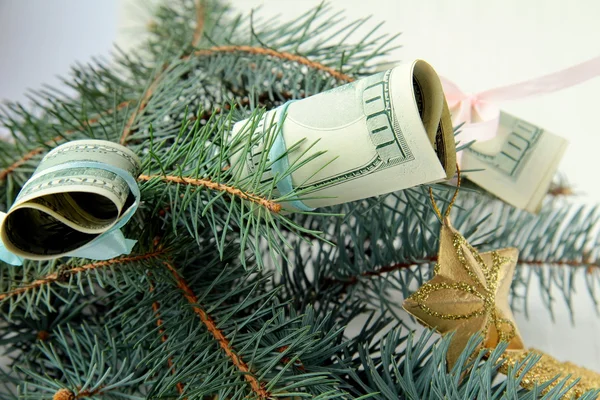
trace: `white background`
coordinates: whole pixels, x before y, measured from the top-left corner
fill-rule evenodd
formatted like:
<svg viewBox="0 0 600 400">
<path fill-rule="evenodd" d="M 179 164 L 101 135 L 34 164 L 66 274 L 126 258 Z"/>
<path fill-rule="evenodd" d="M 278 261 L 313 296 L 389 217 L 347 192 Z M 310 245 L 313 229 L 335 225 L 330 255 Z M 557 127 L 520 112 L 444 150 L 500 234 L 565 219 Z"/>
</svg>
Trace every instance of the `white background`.
<svg viewBox="0 0 600 400">
<path fill-rule="evenodd" d="M 390 60 L 422 58 L 431 63 L 440 74 L 454 81 L 466 92 L 476 92 L 550 73 L 596 56 L 599 52 L 600 34 L 597 18 L 600 13 L 600 3 L 595 0 L 563 1 L 488 0 L 484 2 L 476 0 L 330 0 L 333 9 L 344 11 L 349 20 L 372 14 L 374 22 L 387 21 L 382 31 L 391 33 L 404 32 L 398 40 L 404 46 L 393 54 Z M 108 55 L 113 41 L 118 40 L 120 46 L 127 48 L 141 35 L 150 15 L 146 5 L 141 6 L 130 1 L 106 0 L 0 0 L 0 99 L 23 100 L 26 88 L 39 88 L 42 83 L 57 84 L 56 74 L 67 74 L 69 65 L 76 60 L 86 62 L 93 55 Z M 600 78 L 585 83 L 553 94 L 502 104 L 503 109 L 566 138 L 571 142 L 560 168 L 579 192 L 584 192 L 579 201 L 600 204 L 600 187 L 597 176 L 600 139 L 598 126 Z M 571 325 L 568 313 L 558 298 L 554 324 L 536 296 L 531 300 L 529 321 L 517 314 L 519 326 L 527 344 L 546 351 L 561 359 L 572 361 L 600 371 L 600 317 L 596 314 L 582 281 L 578 281 L 579 294 L 575 302 L 575 326 Z M 301 12 L 319 4 L 321 0 L 233 0 L 232 4 L 241 11 L 247 11 L 262 4 L 265 17 L 280 14 L 282 18 L 292 19 Z"/>
</svg>

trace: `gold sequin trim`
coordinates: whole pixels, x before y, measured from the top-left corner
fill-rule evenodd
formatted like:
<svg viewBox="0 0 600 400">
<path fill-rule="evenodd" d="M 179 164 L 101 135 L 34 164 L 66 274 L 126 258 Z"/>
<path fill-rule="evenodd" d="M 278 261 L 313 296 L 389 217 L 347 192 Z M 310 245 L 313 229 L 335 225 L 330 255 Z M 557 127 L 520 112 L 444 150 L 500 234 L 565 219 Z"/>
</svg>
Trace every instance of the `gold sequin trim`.
<svg viewBox="0 0 600 400">
<path fill-rule="evenodd" d="M 502 355 L 504 363 L 500 366 L 499 371 L 504 374 L 520 375 L 523 370 L 523 362 L 530 353 L 541 357 L 539 361 L 525 374 L 521 382 L 521 386 L 529 390 L 533 389 L 535 385 L 540 385 L 549 381 L 558 376 L 560 377 L 554 381 L 541 393 L 545 394 L 560 383 L 565 378 L 570 375 L 565 386 L 572 385 L 578 378 L 579 380 L 563 397 L 563 399 L 579 398 L 588 391 L 596 389 L 600 389 L 600 374 L 569 362 L 561 362 L 550 356 L 540 351 L 533 349 L 527 350 L 507 351 Z"/>
</svg>

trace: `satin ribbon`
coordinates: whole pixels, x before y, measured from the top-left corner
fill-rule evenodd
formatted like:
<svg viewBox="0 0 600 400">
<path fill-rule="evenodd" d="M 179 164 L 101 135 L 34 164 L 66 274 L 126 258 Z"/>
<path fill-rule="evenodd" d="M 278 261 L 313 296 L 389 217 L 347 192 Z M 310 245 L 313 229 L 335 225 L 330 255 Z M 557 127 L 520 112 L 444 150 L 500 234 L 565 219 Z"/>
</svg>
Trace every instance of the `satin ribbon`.
<svg viewBox="0 0 600 400">
<path fill-rule="evenodd" d="M 279 118 L 277 125 L 277 131 L 272 145 L 269 151 L 269 159 L 274 161 L 271 166 L 272 172 L 274 176 L 279 178 L 277 182 L 277 188 L 281 197 L 287 196 L 294 191 L 291 174 L 289 172 L 289 162 L 287 153 L 287 148 L 283 134 L 283 125 L 289 105 L 298 100 L 290 100 L 280 107 Z M 303 211 L 313 211 L 314 208 L 309 207 L 296 197 L 288 202 L 294 208 Z"/>
<path fill-rule="evenodd" d="M 532 96 L 553 92 L 573 86 L 600 75 L 600 56 L 557 72 L 533 79 L 476 93 L 463 93 L 455 83 L 445 78 L 440 77 L 448 104 L 452 114 L 452 119 L 455 126 L 462 123 L 460 138 L 461 143 L 468 143 L 474 140 L 481 141 L 489 140 L 496 136 L 499 122 L 500 110 L 497 104 L 502 101 L 520 99 Z"/>
<path fill-rule="evenodd" d="M 130 253 L 137 241 L 125 238 L 120 229 L 128 222 L 138 208 L 140 200 L 140 192 L 136 181 L 130 173 L 124 170 L 111 165 L 97 162 L 83 161 L 69 162 L 44 170 L 44 174 L 61 170 L 73 168 L 86 168 L 84 167 L 103 169 L 114 173 L 124 179 L 135 199 L 134 203 L 126 210 L 123 213 L 112 227 L 89 242 L 81 247 L 55 258 L 70 257 L 84 258 L 95 260 L 106 260 Z M 24 258 L 16 255 L 8 251 L 0 239 L 0 260 L 12 265 L 19 266 L 23 264 Z M 0 228 L 6 216 L 4 212 L 0 212 Z"/>
</svg>

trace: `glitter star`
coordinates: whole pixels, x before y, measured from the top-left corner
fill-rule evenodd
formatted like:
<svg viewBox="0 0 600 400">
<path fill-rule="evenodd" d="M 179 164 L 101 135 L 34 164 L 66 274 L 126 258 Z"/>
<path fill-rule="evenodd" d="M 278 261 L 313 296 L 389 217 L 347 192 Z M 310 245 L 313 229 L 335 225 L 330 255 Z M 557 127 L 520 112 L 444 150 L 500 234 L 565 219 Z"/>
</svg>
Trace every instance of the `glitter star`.
<svg viewBox="0 0 600 400">
<path fill-rule="evenodd" d="M 483 347 L 494 348 L 501 341 L 507 341 L 509 349 L 523 349 L 523 344 L 509 305 L 508 297 L 519 251 L 513 247 L 484 253 L 480 253 L 471 246 L 462 235 L 455 230 L 446 218 L 441 230 L 438 263 L 435 267 L 435 275 L 404 302 L 403 307 L 421 323 L 428 327 L 434 328 L 443 335 L 454 332 L 447 354 L 448 369 L 452 368 L 472 335 L 479 333 L 483 336 Z"/>
</svg>

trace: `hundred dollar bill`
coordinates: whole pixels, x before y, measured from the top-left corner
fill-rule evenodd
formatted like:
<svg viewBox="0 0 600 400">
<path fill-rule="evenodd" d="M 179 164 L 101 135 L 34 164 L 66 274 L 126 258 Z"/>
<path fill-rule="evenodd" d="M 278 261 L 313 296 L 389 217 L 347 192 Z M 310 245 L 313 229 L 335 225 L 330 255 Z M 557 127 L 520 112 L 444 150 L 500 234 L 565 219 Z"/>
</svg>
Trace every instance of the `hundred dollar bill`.
<svg viewBox="0 0 600 400">
<path fill-rule="evenodd" d="M 506 113 L 502 112 L 500 117 L 498 133 L 494 139 L 483 142 L 476 142 L 469 148 L 464 151 L 461 162 L 461 167 L 466 170 L 480 170 L 468 174 L 469 179 L 483 188 L 510 204 L 533 213 L 537 213 L 541 207 L 543 199 L 548 190 L 568 143 L 566 140 L 541 128 Z"/>
<path fill-rule="evenodd" d="M 275 179 L 277 193 L 284 198 L 295 190 L 302 199 L 291 199 L 283 204 L 285 208 L 306 210 L 365 198 L 415 186 L 448 179 L 455 174 L 456 154 L 452 123 L 439 78 L 431 66 L 422 60 L 416 60 L 299 101 L 290 102 L 266 113 L 258 124 L 251 125 L 247 120 L 238 122 L 233 129 L 234 136 L 253 128 L 254 134 L 266 137 L 267 130 L 274 129 L 273 145 L 259 141 L 246 156 L 242 150 L 232 158 L 232 167 L 243 169 L 241 176 L 254 175 L 265 162 L 265 152 L 268 151 L 266 169 L 260 179 L 267 186 Z M 301 161 L 322 153 L 326 153 L 314 160 L 301 165 Z"/>
<path fill-rule="evenodd" d="M 140 168 L 140 162 L 137 156 L 127 148 L 111 142 L 98 140 L 81 140 L 67 143 L 56 148 L 45 156 L 31 178 L 26 182 L 12 206 L 5 215 L 0 215 L 0 238 L 6 250 L 19 257 L 36 260 L 52 259 L 65 255 L 87 244 L 116 225 L 128 209 L 137 201 L 131 190 L 131 182 Z"/>
</svg>

